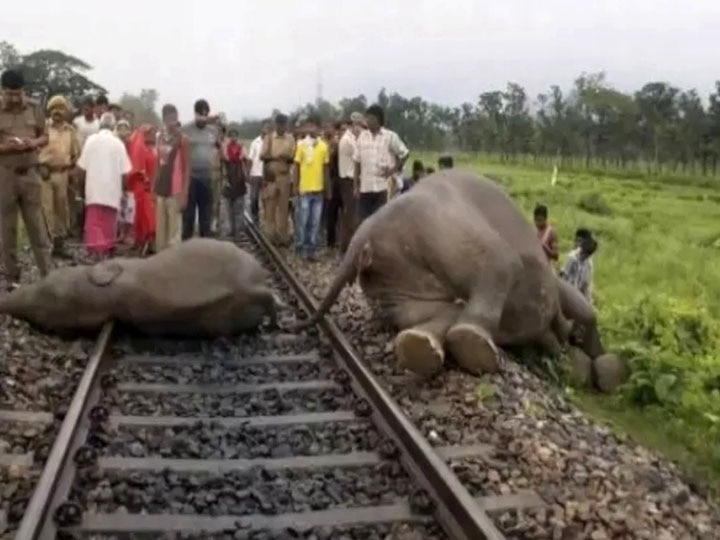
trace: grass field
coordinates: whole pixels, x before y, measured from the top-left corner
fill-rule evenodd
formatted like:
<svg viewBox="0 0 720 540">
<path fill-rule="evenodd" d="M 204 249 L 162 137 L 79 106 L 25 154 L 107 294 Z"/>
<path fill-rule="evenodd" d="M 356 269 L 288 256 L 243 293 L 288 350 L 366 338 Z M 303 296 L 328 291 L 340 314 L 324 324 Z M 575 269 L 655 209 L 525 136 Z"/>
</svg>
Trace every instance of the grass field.
<svg viewBox="0 0 720 540">
<path fill-rule="evenodd" d="M 682 464 L 689 474 L 716 495 L 720 494 L 720 284 L 720 191 L 706 187 L 706 181 L 634 179 L 559 171 L 557 185 L 550 186 L 551 171 L 486 163 L 460 156 L 456 167 L 471 167 L 501 181 L 529 217 L 536 202 L 549 206 L 550 220 L 559 232 L 563 254 L 570 250 L 575 228 L 582 226 L 592 228 L 600 243 L 595 258 L 595 299 L 606 347 L 629 358 L 634 375 L 617 395 L 607 397 L 569 390 L 574 400 L 589 413 Z M 421 155 L 428 164 L 436 162 L 436 155 Z"/>
</svg>

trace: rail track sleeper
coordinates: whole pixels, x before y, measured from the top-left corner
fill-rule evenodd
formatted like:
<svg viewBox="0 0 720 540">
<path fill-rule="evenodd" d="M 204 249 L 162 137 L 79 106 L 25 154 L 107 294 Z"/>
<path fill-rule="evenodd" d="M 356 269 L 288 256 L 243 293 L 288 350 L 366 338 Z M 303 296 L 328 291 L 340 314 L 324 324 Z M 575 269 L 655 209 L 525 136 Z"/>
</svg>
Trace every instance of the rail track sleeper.
<svg viewBox="0 0 720 540">
<path fill-rule="evenodd" d="M 336 411 L 332 412 L 312 413 L 302 413 L 287 415 L 263 416 L 231 417 L 201 416 L 184 417 L 172 416 L 145 416 L 123 415 L 111 415 L 108 421 L 109 425 L 113 427 L 125 426 L 144 427 L 169 427 L 193 425 L 199 422 L 216 425 L 228 428 L 245 426 L 258 427 L 281 426 L 303 424 L 318 424 L 340 422 L 362 422 L 366 420 L 357 417 L 352 411 Z"/>
<path fill-rule="evenodd" d="M 171 470 L 179 472 L 218 472 L 241 471 L 259 467 L 271 470 L 312 468 L 354 467 L 380 464 L 384 459 L 376 452 L 351 452 L 344 454 L 329 454 L 314 456 L 296 456 L 284 458 L 220 459 L 165 458 L 157 457 L 100 457 L 97 462 L 98 468 L 106 470 L 137 470 L 152 471 Z M 485 445 L 472 445 L 468 446 L 448 446 L 434 449 L 445 460 L 485 455 L 490 449 Z"/>
<path fill-rule="evenodd" d="M 81 526 L 69 528 L 67 531 L 89 533 L 122 533 L 191 532 L 216 533 L 243 527 L 257 529 L 282 530 L 288 528 L 305 528 L 356 525 L 395 522 L 428 522 L 429 517 L 412 512 L 409 501 L 402 501 L 392 505 L 380 506 L 345 508 L 296 514 L 233 516 L 178 515 L 174 514 L 133 514 L 131 519 L 127 513 L 85 513 Z M 509 495 L 478 497 L 473 500 L 479 506 L 489 512 L 496 512 L 514 509 L 525 509 L 541 506 L 545 503 L 535 493 L 520 493 Z"/>
<path fill-rule="evenodd" d="M 341 388 L 338 384 L 330 380 L 311 380 L 307 381 L 283 382 L 252 384 L 184 384 L 162 383 L 121 383 L 117 385 L 116 390 L 121 392 L 134 393 L 189 393 L 212 394 L 247 394 L 260 393 L 270 390 L 275 390 L 279 392 L 324 390 Z"/>
<path fill-rule="evenodd" d="M 413 478 L 427 490 L 436 507 L 436 517 L 450 537 L 457 540 L 505 540 L 503 536 L 483 509 L 476 502 L 443 460 L 433 449 L 365 365 L 346 338 L 328 315 L 324 316 L 319 325 L 336 350 L 339 357 L 375 410 L 373 416 L 381 430 L 395 440 L 402 453 L 402 461 Z M 274 246 L 260 234 L 257 228 L 246 216 L 247 232 L 269 255 L 277 269 L 282 274 L 297 296 L 303 309 L 309 314 L 317 310 L 318 304 L 311 294 L 297 278 Z"/>
<path fill-rule="evenodd" d="M 44 412 L 9 410 L 0 410 L 0 421 L 24 423 L 51 424 L 54 420 L 54 416 L 52 413 Z"/>
<path fill-rule="evenodd" d="M 399 502 L 393 505 L 343 508 L 312 512 L 268 516 L 258 514 L 242 516 L 217 516 L 162 514 L 133 514 L 131 518 L 126 513 L 116 513 L 100 514 L 86 513 L 79 527 L 68 528 L 68 531 L 90 533 L 146 533 L 171 531 L 176 532 L 193 532 L 214 533 L 241 528 L 279 530 L 291 528 L 335 527 L 403 521 L 412 522 L 427 522 L 429 518 L 412 513 L 408 502 Z"/>
<path fill-rule="evenodd" d="M 111 470 L 133 470 L 154 471 L 171 470 L 177 472 L 201 472 L 220 473 L 234 471 L 243 471 L 258 467 L 270 470 L 293 469 L 304 469 L 344 467 L 355 467 L 376 465 L 382 462 L 381 457 L 375 452 L 352 452 L 345 454 L 328 454 L 316 456 L 296 456 L 285 458 L 223 459 L 191 459 L 157 458 L 153 457 L 145 458 L 110 457 L 99 458 L 98 465 L 100 469 Z"/>
<path fill-rule="evenodd" d="M 306 354 L 282 355 L 254 356 L 247 358 L 209 358 L 205 355 L 170 356 L 158 355 L 126 355 L 118 362 L 118 366 L 128 365 L 173 366 L 181 367 L 190 366 L 223 366 L 240 367 L 256 365 L 298 363 L 319 363 L 318 351 L 314 351 Z"/>
</svg>

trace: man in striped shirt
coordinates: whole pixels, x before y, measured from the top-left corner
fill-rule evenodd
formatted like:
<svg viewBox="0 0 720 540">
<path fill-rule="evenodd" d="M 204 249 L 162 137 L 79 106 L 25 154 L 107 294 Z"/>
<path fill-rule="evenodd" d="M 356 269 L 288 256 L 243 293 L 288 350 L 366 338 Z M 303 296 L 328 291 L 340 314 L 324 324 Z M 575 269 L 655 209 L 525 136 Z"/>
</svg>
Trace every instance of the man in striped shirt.
<svg viewBox="0 0 720 540">
<path fill-rule="evenodd" d="M 581 228 L 576 231 L 575 240 L 575 248 L 569 254 L 560 275 L 564 280 L 575 287 L 592 303 L 593 275 L 593 265 L 592 256 L 597 249 L 598 245 L 591 232 L 587 229 Z"/>
<path fill-rule="evenodd" d="M 402 169 L 409 155 L 408 149 L 396 133 L 384 127 L 384 110 L 378 105 L 372 105 L 366 111 L 365 116 L 367 128 L 360 133 L 357 139 L 353 156 L 353 160 L 355 164 L 354 179 L 354 192 L 358 202 L 359 221 L 361 222 L 379 209 L 387 200 L 391 182 L 395 183 L 395 177 Z"/>
</svg>

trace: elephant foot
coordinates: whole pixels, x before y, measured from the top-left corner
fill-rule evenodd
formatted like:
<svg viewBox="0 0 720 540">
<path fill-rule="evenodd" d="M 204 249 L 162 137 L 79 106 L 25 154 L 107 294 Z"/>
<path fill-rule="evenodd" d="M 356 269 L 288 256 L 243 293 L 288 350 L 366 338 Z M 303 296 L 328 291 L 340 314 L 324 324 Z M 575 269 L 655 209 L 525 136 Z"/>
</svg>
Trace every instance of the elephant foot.
<svg viewBox="0 0 720 540">
<path fill-rule="evenodd" d="M 446 342 L 452 355 L 461 367 L 476 375 L 495 372 L 499 371 L 499 351 L 488 334 L 480 327 L 466 323 L 462 323 L 452 327 L 446 334 Z"/>
<path fill-rule="evenodd" d="M 442 345 L 433 334 L 416 329 L 408 329 L 399 333 L 395 340 L 395 350 L 399 367 L 410 371 L 420 376 L 426 377 L 434 374 L 440 370 L 444 361 L 444 353 Z"/>
</svg>

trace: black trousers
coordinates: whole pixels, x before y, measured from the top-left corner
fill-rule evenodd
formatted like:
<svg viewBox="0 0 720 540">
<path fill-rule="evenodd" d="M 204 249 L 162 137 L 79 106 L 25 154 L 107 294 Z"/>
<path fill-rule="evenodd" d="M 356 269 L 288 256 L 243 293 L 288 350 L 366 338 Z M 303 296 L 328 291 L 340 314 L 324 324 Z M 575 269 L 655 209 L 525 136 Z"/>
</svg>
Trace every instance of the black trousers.
<svg viewBox="0 0 720 540">
<path fill-rule="evenodd" d="M 361 223 L 373 214 L 387 202 L 387 191 L 382 191 L 380 192 L 374 192 L 360 193 L 358 203 L 358 221 Z"/>
<path fill-rule="evenodd" d="M 183 214 L 182 231 L 182 239 L 186 240 L 193 237 L 194 233 L 196 213 L 198 218 L 199 232 L 200 237 L 206 238 L 211 236 L 212 185 L 209 178 L 201 178 L 191 177 L 190 181 L 188 201 L 186 209 Z"/>
<path fill-rule="evenodd" d="M 326 238 L 328 247 L 333 248 L 337 245 L 337 240 L 339 220 L 343 206 L 340 179 L 338 178 L 331 178 L 331 187 L 330 198 L 326 200 L 325 211 Z"/>
<path fill-rule="evenodd" d="M 250 213 L 254 223 L 259 226 L 260 222 L 259 220 L 260 210 L 259 198 L 262 184 L 262 177 L 250 177 Z"/>
</svg>

